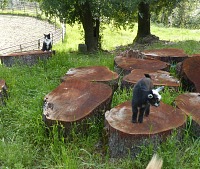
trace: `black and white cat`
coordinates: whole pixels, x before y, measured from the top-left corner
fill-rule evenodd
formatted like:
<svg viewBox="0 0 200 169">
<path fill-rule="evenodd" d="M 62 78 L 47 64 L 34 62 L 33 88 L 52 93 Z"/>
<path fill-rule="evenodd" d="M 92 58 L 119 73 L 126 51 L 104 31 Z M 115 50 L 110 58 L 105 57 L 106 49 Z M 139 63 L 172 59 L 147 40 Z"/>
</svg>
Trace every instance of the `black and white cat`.
<svg viewBox="0 0 200 169">
<path fill-rule="evenodd" d="M 44 34 L 44 37 L 43 46 L 41 50 L 44 51 L 50 51 L 52 48 L 52 41 L 50 37 L 50 33 L 48 34 Z"/>
</svg>

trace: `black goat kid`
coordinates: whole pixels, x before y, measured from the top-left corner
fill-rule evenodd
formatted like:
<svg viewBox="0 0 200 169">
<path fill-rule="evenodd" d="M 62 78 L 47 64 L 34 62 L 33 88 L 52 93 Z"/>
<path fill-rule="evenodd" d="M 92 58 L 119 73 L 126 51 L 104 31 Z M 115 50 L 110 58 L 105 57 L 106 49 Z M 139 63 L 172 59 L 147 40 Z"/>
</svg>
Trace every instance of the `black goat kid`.
<svg viewBox="0 0 200 169">
<path fill-rule="evenodd" d="M 144 114 L 146 115 L 144 116 L 148 116 L 150 112 L 150 105 L 158 107 L 161 99 L 161 95 L 158 93 L 164 89 L 164 86 L 160 87 L 156 89 L 153 89 L 153 84 L 150 75 L 146 74 L 145 73 L 145 77 L 139 80 L 135 85 L 133 90 L 132 109 L 133 114 L 132 117 L 132 122 L 134 123 L 138 123 L 136 122 L 142 123 Z M 139 110 L 139 118 L 138 115 L 138 108 Z"/>
</svg>

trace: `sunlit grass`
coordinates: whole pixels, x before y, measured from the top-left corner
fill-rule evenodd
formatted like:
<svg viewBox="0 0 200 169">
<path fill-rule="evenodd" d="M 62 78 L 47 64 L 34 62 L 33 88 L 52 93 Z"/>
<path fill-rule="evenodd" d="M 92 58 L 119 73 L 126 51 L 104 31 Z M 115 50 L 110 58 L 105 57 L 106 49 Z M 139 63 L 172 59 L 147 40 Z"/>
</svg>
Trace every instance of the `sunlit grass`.
<svg viewBox="0 0 200 169">
<path fill-rule="evenodd" d="M 5 79 L 8 86 L 8 90 L 10 96 L 5 107 L 0 107 L 0 168 L 7 168 L 11 169 L 16 168 L 48 168 L 53 169 L 57 168 L 78 169 L 76 168 L 85 169 L 93 168 L 98 169 L 113 169 L 117 168 L 126 169 L 128 168 L 141 169 L 145 167 L 154 152 L 150 147 L 143 147 L 142 151 L 134 161 L 129 158 L 113 160 L 109 158 L 109 154 L 107 151 L 108 145 L 103 145 L 101 150 L 96 148 L 102 138 L 102 130 L 104 123 L 98 124 L 94 123 L 88 131 L 89 135 L 75 135 L 69 140 L 59 136 L 56 125 L 48 135 L 46 132 L 46 128 L 42 120 L 43 97 L 57 87 L 60 83 L 60 78 L 67 72 L 69 68 L 75 67 L 95 65 L 103 65 L 113 70 L 114 55 L 107 52 L 98 52 L 95 54 L 84 55 L 77 52 L 79 42 L 84 44 L 82 28 L 76 24 L 72 27 L 67 25 L 66 30 L 66 38 L 63 44 L 57 44 L 54 48 L 57 54 L 45 63 L 41 62 L 34 66 L 30 67 L 26 67 L 14 66 L 10 68 L 0 65 L 0 78 Z M 199 160 L 200 152 L 199 148 L 200 140 L 189 136 L 180 142 L 172 137 L 158 147 L 158 153 L 164 160 L 164 168 L 177 168 L 186 169 L 191 167 L 195 169 L 199 168 Z M 187 53 L 191 54 L 200 52 L 200 44 L 196 40 L 200 37 L 199 32 L 195 37 L 194 30 L 190 30 L 173 28 L 163 28 L 152 25 L 152 33 L 160 37 L 161 40 L 168 40 L 176 42 L 169 45 L 163 44 L 155 44 L 150 48 L 174 47 L 184 49 Z M 102 46 L 104 50 L 113 50 L 117 46 L 131 44 L 136 34 L 137 25 L 133 30 L 119 30 L 115 29 L 111 26 L 105 26 L 103 33 L 103 39 Z M 132 90 L 123 90 L 118 89 L 113 96 L 112 108 L 132 98 Z M 183 91 L 175 92 L 167 89 L 162 94 L 164 103 L 172 104 L 176 96 Z M 179 42 L 176 40 L 188 40 Z"/>
</svg>

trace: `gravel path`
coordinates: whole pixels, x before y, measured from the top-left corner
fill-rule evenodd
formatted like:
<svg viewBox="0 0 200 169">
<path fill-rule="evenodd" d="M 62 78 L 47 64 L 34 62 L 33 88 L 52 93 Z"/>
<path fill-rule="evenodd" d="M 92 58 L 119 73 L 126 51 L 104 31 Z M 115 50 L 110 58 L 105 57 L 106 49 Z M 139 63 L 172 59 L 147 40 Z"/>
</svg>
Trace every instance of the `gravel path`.
<svg viewBox="0 0 200 169">
<path fill-rule="evenodd" d="M 10 50 L 4 48 L 9 48 L 13 46 L 18 45 L 18 49 L 20 44 L 27 43 L 27 42 L 36 41 L 43 38 L 43 34 L 52 33 L 56 30 L 55 29 L 54 25 L 52 25 L 45 21 L 38 20 L 34 18 L 30 17 L 17 16 L 9 15 L 0 15 L 0 54 L 8 52 Z"/>
</svg>

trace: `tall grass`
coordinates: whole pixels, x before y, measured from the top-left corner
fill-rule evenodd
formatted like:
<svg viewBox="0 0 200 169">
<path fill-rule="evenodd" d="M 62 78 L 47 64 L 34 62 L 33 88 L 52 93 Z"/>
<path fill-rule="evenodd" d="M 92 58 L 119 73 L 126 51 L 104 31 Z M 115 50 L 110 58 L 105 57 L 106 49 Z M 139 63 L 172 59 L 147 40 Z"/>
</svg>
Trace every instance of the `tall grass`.
<svg viewBox="0 0 200 169">
<path fill-rule="evenodd" d="M 82 169 L 93 168 L 97 169 L 134 168 L 144 168 L 154 152 L 151 148 L 151 145 L 142 148 L 142 151 L 134 161 L 129 158 L 118 160 L 109 158 L 109 153 L 107 153 L 107 145 L 101 145 L 102 133 L 103 124 L 94 124 L 90 127 L 88 135 L 78 135 L 74 134 L 71 139 L 66 139 L 58 135 L 58 129 L 56 125 L 48 135 L 47 129 L 42 120 L 42 109 L 44 96 L 50 92 L 60 84 L 60 78 L 66 73 L 69 68 L 82 66 L 97 65 L 103 65 L 108 67 L 113 71 L 113 61 L 114 55 L 108 52 L 101 52 L 89 55 L 85 55 L 77 53 L 77 47 L 79 43 L 83 43 L 82 32 L 78 25 L 74 25 L 73 27 L 67 26 L 66 32 L 67 36 L 64 43 L 53 46 L 56 51 L 56 55 L 54 56 L 45 63 L 41 62 L 36 65 L 31 67 L 25 66 L 14 66 L 10 68 L 0 65 L 0 78 L 5 79 L 8 86 L 9 98 L 6 106 L 0 106 L 0 168 L 4 169 L 35 168 L 44 168 L 53 169 L 58 168 L 75 169 L 79 168 Z M 192 167 L 194 169 L 200 168 L 200 163 L 199 159 L 200 153 L 200 140 L 187 134 L 182 143 L 177 140 L 172 136 L 168 139 L 166 143 L 161 144 L 158 148 L 158 153 L 164 160 L 164 168 L 177 168 L 184 169 Z M 103 48 L 106 50 L 113 50 L 117 46 L 131 43 L 135 35 L 135 31 L 116 30 L 106 25 L 103 34 Z M 178 30 L 184 33 L 179 40 L 186 40 L 188 41 L 178 42 L 170 45 L 172 47 L 183 48 L 186 52 L 191 54 L 199 52 L 200 48 L 199 42 L 195 41 L 200 34 L 193 37 L 193 30 Z M 152 32 L 157 35 L 172 41 L 178 39 L 170 32 L 177 31 L 177 38 L 179 33 L 176 29 L 168 29 L 152 26 Z M 131 99 L 132 91 L 122 91 L 118 90 L 114 93 L 112 105 L 113 107 L 127 100 Z M 172 103 L 177 94 L 175 94 L 169 90 L 162 94 L 168 104 Z M 169 47 L 168 45 L 159 44 L 152 46 L 152 48 Z"/>
</svg>

